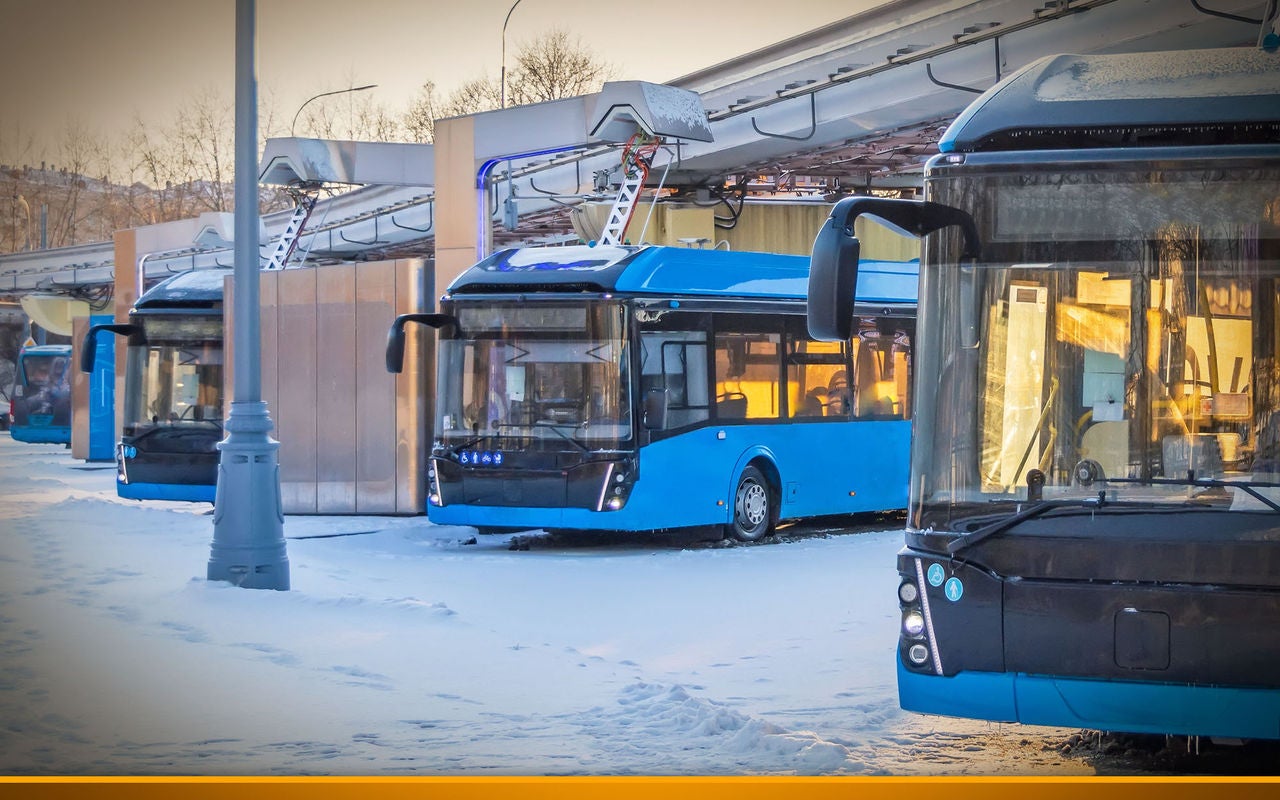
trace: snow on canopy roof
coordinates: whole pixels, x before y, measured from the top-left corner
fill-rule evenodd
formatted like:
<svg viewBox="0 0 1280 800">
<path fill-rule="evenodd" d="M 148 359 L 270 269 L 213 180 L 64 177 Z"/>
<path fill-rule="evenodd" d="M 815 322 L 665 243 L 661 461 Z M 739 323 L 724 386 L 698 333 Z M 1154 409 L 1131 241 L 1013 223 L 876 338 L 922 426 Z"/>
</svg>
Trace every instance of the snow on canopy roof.
<svg viewBox="0 0 1280 800">
<path fill-rule="evenodd" d="M 1225 124 L 1280 123 L 1280 55 L 1251 48 L 1214 49 L 1099 55 L 1058 55 L 1041 58 L 992 87 L 962 112 L 939 140 L 940 152 L 972 151 L 983 148 L 998 133 L 1021 130 L 1068 130 Z"/>
<path fill-rule="evenodd" d="M 159 306 L 221 303 L 223 296 L 224 278 L 234 273 L 234 269 L 215 268 L 192 270 L 180 273 L 169 278 L 145 292 L 135 305 L 137 309 L 153 308 Z"/>
</svg>

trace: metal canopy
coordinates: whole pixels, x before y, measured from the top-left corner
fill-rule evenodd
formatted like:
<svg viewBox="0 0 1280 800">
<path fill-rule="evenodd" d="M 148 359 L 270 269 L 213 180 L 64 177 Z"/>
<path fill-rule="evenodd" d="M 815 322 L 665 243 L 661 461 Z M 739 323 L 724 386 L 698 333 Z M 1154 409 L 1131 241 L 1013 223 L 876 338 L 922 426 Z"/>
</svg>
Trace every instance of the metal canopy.
<svg viewBox="0 0 1280 800">
<path fill-rule="evenodd" d="M 1132 52 L 1257 45 L 1258 26 L 1200 12 L 1192 3 L 1133 0 L 900 0 L 669 82 L 667 88 L 696 93 L 706 109 L 711 142 L 688 131 L 658 155 L 652 174 L 667 186 L 688 190 L 732 181 L 763 191 L 784 190 L 802 176 L 811 190 L 833 197 L 853 190 L 916 185 L 921 164 L 936 151 L 941 133 L 963 108 L 998 79 L 1047 54 Z M 368 185 L 320 200 L 297 250 L 313 259 L 361 259 L 433 253 L 434 204 L 427 146 L 284 139 L 272 141 L 263 159 L 263 180 L 290 186 L 311 181 Z M 603 95 L 573 99 L 476 114 L 476 151 L 495 158 L 483 177 L 491 191 L 491 220 L 501 220 L 509 198 L 519 214 L 514 231 L 499 228 L 494 241 L 508 245 L 566 238 L 571 230 L 566 203 L 592 192 L 597 176 L 618 167 L 617 147 L 587 136 L 615 135 L 610 123 L 640 124 L 640 114 L 619 111 L 611 121 Z M 0 256 L 0 295 L 66 289 L 111 281 L 112 242 Z M 185 241 L 147 243 L 146 227 L 138 231 L 147 276 L 230 263 L 230 250 L 213 248 L 216 226 L 188 231 Z M 1214 11 L 1260 18 L 1266 0 L 1215 0 Z M 263 217 L 270 239 L 280 236 L 289 212 Z M 514 145 L 522 154 L 543 153 L 508 159 Z M 600 200 L 612 195 L 607 186 L 598 189 Z M 607 112 L 588 123 L 598 105 Z"/>
</svg>

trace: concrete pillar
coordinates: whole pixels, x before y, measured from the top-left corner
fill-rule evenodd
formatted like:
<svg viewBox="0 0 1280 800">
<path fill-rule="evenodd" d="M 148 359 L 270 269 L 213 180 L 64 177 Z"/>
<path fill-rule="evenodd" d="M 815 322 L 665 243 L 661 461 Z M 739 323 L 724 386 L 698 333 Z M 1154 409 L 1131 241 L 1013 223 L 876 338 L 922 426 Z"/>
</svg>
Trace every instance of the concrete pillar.
<svg viewBox="0 0 1280 800">
<path fill-rule="evenodd" d="M 480 208 L 480 193 L 476 186 L 475 123 L 473 116 L 438 120 L 435 130 L 436 199 L 435 214 L 435 287 L 437 295 L 443 292 L 456 277 L 478 260 L 478 219 L 488 220 L 488 210 Z M 434 296 L 427 310 L 434 310 Z"/>
<path fill-rule="evenodd" d="M 114 323 L 127 323 L 129 312 L 138 298 L 136 274 L 138 269 L 137 230 L 130 229 L 115 232 L 114 237 Z M 115 431 L 123 431 L 123 420 L 125 389 L 125 371 L 127 344 L 127 337 L 113 336 L 115 343 L 115 420 Z"/>
</svg>

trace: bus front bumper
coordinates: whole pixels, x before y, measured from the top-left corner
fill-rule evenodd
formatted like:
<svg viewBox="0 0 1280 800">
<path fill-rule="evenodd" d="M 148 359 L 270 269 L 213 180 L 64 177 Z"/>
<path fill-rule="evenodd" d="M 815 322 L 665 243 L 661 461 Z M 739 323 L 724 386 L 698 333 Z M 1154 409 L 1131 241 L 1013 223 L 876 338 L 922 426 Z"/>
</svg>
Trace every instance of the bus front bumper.
<svg viewBox="0 0 1280 800">
<path fill-rule="evenodd" d="M 1233 687 L 1130 681 L 1113 681 L 1019 673 L 964 672 L 948 677 L 911 672 L 897 659 L 899 700 L 904 710 L 949 716 L 1060 727 L 1074 727 L 1116 732 L 1210 736 L 1250 739 L 1280 739 L 1280 689 Z"/>
</svg>

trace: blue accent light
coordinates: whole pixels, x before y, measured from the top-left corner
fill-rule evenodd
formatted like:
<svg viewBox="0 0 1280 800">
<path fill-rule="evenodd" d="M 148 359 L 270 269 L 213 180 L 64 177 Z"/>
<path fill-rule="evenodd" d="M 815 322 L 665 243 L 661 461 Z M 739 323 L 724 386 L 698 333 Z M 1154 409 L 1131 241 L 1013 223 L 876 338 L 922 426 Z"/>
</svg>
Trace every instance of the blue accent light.
<svg viewBox="0 0 1280 800">
<path fill-rule="evenodd" d="M 489 159 L 482 163 L 477 173 L 476 187 L 479 191 L 478 204 L 478 234 L 476 251 L 478 260 L 488 255 L 485 251 L 484 245 L 486 225 L 490 224 L 490 219 L 485 191 L 489 175 L 495 166 L 503 162 L 509 162 L 514 160 L 554 154 L 578 149 L 581 145 L 571 145 L 506 155 Z"/>
</svg>

